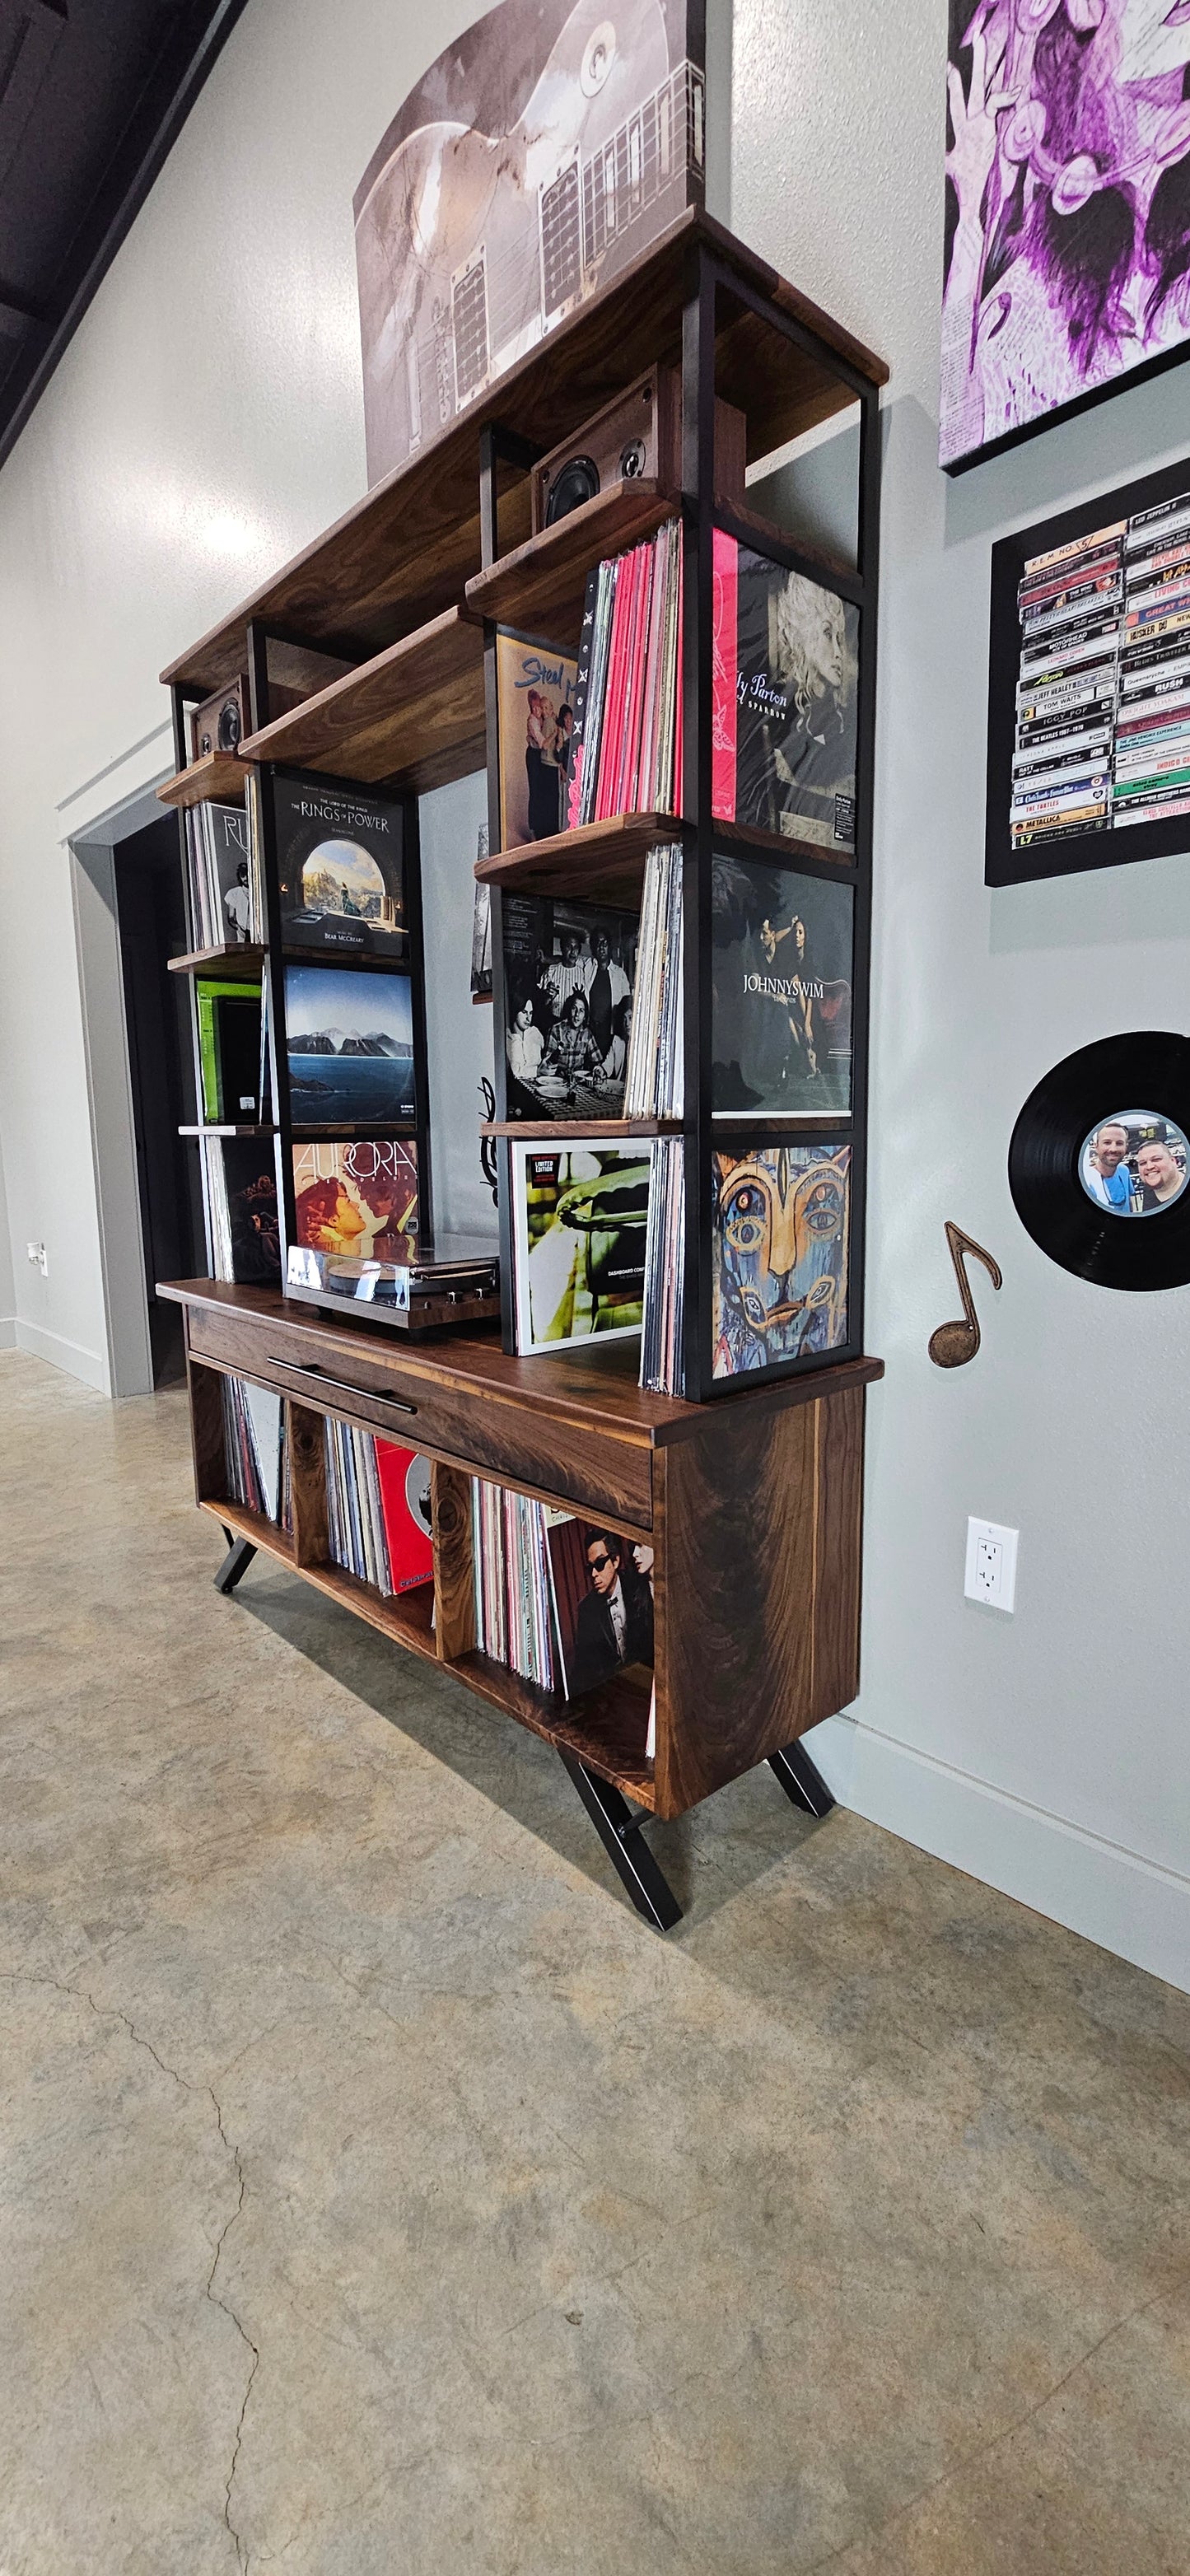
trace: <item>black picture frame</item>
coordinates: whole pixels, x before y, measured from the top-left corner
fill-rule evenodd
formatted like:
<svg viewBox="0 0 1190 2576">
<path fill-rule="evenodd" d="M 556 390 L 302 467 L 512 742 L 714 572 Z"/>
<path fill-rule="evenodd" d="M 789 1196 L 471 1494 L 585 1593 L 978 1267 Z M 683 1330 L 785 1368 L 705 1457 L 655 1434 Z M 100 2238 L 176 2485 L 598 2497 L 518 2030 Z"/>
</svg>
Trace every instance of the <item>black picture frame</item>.
<svg viewBox="0 0 1190 2576">
<path fill-rule="evenodd" d="M 1010 827 L 1016 703 L 1020 656 L 1019 585 L 1025 561 L 1070 544 L 1120 520 L 1190 494 L 1190 457 L 1042 521 L 1035 522 L 992 545 L 991 558 L 985 855 L 985 884 L 996 887 L 1128 864 L 1190 851 L 1190 813 L 1121 830 L 1102 828 L 1014 851 Z"/>
</svg>

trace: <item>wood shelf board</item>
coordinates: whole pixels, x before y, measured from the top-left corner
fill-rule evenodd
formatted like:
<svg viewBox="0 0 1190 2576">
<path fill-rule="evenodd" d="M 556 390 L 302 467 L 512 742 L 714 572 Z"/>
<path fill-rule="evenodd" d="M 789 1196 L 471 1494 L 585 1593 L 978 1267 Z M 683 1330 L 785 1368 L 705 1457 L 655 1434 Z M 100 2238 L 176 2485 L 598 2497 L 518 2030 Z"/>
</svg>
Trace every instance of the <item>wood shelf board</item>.
<svg viewBox="0 0 1190 2576">
<path fill-rule="evenodd" d="M 650 536 L 680 509 L 680 502 L 649 477 L 617 481 L 473 577 L 466 586 L 467 606 L 477 615 L 560 642 L 577 642 L 588 575 L 603 557 L 616 554 Z"/>
<path fill-rule="evenodd" d="M 190 973 L 215 975 L 221 980 L 241 979 L 256 980 L 263 976 L 267 952 L 263 947 L 234 944 L 186 953 L 167 961 L 170 973 Z"/>
<path fill-rule="evenodd" d="M 703 239 L 742 280 L 808 328 L 873 386 L 885 383 L 889 370 L 861 342 L 702 212 L 689 210 L 423 448 L 373 487 L 329 529 L 167 667 L 161 678 L 209 693 L 246 668 L 246 628 L 250 617 L 363 658 L 457 601 L 480 565 L 477 477 L 479 429 L 498 418 L 547 451 L 568 437 L 652 365 L 678 360 L 689 248 Z M 719 392 L 749 415 L 749 455 L 753 460 L 851 403 L 853 396 L 837 379 L 826 383 L 818 361 L 738 313 L 720 335 Z M 521 506 L 514 490 L 507 505 L 510 520 Z"/>
<path fill-rule="evenodd" d="M 247 776 L 242 758 L 222 753 L 212 753 L 197 760 L 158 787 L 156 794 L 158 799 L 176 809 L 192 807 L 207 801 L 243 802 Z"/>
<path fill-rule="evenodd" d="M 483 628 L 455 606 L 259 730 L 244 745 L 246 757 L 322 771 L 366 783 L 398 778 L 422 791 L 465 773 L 485 760 Z"/>
<path fill-rule="evenodd" d="M 442 1666 L 476 1692 L 553 1746 L 569 1751 L 651 1811 L 655 1806 L 654 1771 L 645 1756 L 650 1690 L 624 1677 L 573 1702 L 541 1691 L 505 1666 L 476 1649 Z"/>
<path fill-rule="evenodd" d="M 363 1619 L 393 1641 L 433 1661 L 438 1662 L 431 1620 L 434 1592 L 432 1580 L 387 1597 L 346 1570 L 329 1562 L 297 1565 L 293 1569 L 317 1589 Z"/>
<path fill-rule="evenodd" d="M 381 1374 L 388 1365 L 403 1383 L 422 1377 L 427 1387 L 458 1391 L 480 1403 L 526 1405 L 560 1425 L 589 1423 L 619 1438 L 654 1448 L 702 1435 L 712 1418 L 799 1404 L 883 1377 L 885 1363 L 867 1355 L 837 1362 L 755 1388 L 739 1383 L 707 1406 L 641 1389 L 637 1382 L 639 1354 L 635 1338 L 523 1358 L 504 1353 L 497 1337 L 451 1331 L 432 1343 L 409 1340 L 349 1317 L 330 1319 L 284 1297 L 281 1290 L 197 1279 L 157 1283 L 156 1294 L 170 1301 L 277 1324 L 322 1345 L 323 1358 L 337 1354 L 348 1363 L 363 1361 Z"/>
<path fill-rule="evenodd" d="M 519 1138 L 523 1141 L 544 1142 L 590 1137 L 611 1139 L 636 1137 L 647 1139 L 686 1132 L 686 1123 L 680 1119 L 595 1119 L 588 1120 L 571 1119 L 496 1121 L 482 1123 L 478 1132 L 484 1138 Z"/>
<path fill-rule="evenodd" d="M 226 1499 L 203 1497 L 200 1506 L 237 1537 L 245 1538 L 261 1552 L 273 1555 L 291 1568 L 295 1563 L 293 1543 L 288 1533 L 266 1516 Z"/>
<path fill-rule="evenodd" d="M 687 827 L 674 816 L 648 813 L 619 815 L 498 854 L 475 864 L 476 879 L 516 892 L 579 896 L 600 902 L 613 895 L 639 898 L 645 858 L 650 849 L 683 838 Z"/>
</svg>

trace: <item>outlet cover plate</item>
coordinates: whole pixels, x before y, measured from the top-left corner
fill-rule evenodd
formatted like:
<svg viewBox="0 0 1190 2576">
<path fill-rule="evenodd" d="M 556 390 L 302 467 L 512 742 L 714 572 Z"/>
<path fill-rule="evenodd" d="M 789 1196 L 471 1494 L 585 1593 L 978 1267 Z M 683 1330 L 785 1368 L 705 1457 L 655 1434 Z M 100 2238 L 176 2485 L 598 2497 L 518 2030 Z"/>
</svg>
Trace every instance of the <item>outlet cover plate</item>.
<svg viewBox="0 0 1190 2576">
<path fill-rule="evenodd" d="M 1017 1530 L 970 1517 L 968 1523 L 964 1592 L 968 1598 L 1010 1614 L 1014 1611 L 1017 1556 L 1019 1534 Z"/>
</svg>

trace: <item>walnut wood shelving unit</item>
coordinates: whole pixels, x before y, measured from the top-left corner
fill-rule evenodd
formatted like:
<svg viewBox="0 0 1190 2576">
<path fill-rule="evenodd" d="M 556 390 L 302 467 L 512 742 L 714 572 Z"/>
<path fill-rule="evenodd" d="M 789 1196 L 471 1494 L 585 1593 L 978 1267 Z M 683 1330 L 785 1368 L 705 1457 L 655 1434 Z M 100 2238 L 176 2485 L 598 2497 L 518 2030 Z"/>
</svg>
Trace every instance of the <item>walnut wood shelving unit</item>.
<svg viewBox="0 0 1190 2576">
<path fill-rule="evenodd" d="M 403 795 L 416 859 L 416 795 L 495 759 L 495 621 L 572 643 L 593 565 L 679 517 L 684 555 L 682 817 L 629 814 L 505 854 L 496 845 L 476 874 L 491 884 L 497 960 L 500 901 L 510 891 L 638 902 L 648 849 L 677 839 L 684 849 L 686 1116 L 681 1122 L 597 1121 L 606 1135 L 685 1135 L 688 1211 L 686 1401 L 640 1390 L 635 1344 L 609 1343 L 520 1360 L 489 1330 L 411 1341 L 353 1318 L 330 1320 L 274 1291 L 199 1279 L 163 1288 L 185 1307 L 197 1501 L 223 1525 L 229 1550 L 216 1582 L 229 1593 L 257 1550 L 272 1556 L 393 1640 L 454 1673 L 483 1699 L 556 1746 L 636 1906 L 663 1928 L 679 1911 L 640 1831 L 645 1816 L 673 1817 L 764 1759 L 796 1802 L 821 1815 L 831 1800 L 798 1739 L 855 1695 L 858 1678 L 864 1394 L 883 1366 L 862 1352 L 863 1187 L 881 361 L 709 219 L 692 211 L 317 541 L 162 674 L 172 693 L 179 774 L 160 793 L 178 807 L 235 791 L 249 762 L 297 768 Z M 714 847 L 853 883 L 856 926 L 853 1116 L 820 1121 L 854 1149 L 847 1346 L 715 1388 L 709 1375 L 711 1145 L 757 1134 L 756 1121 L 711 1122 L 709 1078 L 711 867 Z M 861 611 L 855 858 L 714 821 L 711 809 L 711 569 L 716 525 L 831 589 Z M 580 1515 L 653 1552 L 657 1753 L 646 1755 L 650 1677 L 636 1669 L 571 1703 L 541 1692 L 476 1649 L 469 1480 L 482 1475 Z M 324 1466 L 328 1417 L 391 1437 L 431 1460 L 434 1579 L 390 1601 L 330 1561 Z M 750 463 L 847 410 L 859 412 L 858 566 L 840 564 L 715 492 L 715 402 L 744 412 Z M 530 466 L 656 362 L 683 369 L 682 490 L 622 482 L 537 537 L 530 534 Z M 231 1374 L 277 1390 L 286 1406 L 293 1533 L 229 1500 L 220 1377 Z M 185 766 L 185 705 L 248 671 L 251 727 L 237 761 Z M 177 971 L 277 975 L 283 953 L 273 912 L 266 951 L 190 952 Z M 570 1131 L 506 1120 L 501 1089 L 492 1134 L 507 1178 L 508 1137 Z"/>
</svg>

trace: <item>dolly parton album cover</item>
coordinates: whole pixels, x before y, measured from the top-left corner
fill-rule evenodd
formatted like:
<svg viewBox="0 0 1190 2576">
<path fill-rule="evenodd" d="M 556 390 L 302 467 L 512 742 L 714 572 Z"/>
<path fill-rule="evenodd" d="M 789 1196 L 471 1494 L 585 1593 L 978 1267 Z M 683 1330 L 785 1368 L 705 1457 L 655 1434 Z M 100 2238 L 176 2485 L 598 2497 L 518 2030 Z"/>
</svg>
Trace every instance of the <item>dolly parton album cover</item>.
<svg viewBox="0 0 1190 2576">
<path fill-rule="evenodd" d="M 503 0 L 440 54 L 391 119 L 354 194 L 354 212 L 369 484 L 375 483 L 436 437 L 586 298 L 601 288 L 704 194 L 705 88 L 698 0 L 510 0 Z"/>
<path fill-rule="evenodd" d="M 847 1338 L 847 1281 L 851 1147 L 765 1145 L 741 1155 L 718 1153 L 713 1157 L 714 1201 L 712 1214 L 713 1376 L 718 1379 L 772 1367 L 845 1345 Z"/>
<path fill-rule="evenodd" d="M 712 805 L 717 817 L 765 829 L 850 858 L 855 848 L 859 611 L 830 589 L 717 531 L 714 536 Z"/>
</svg>

